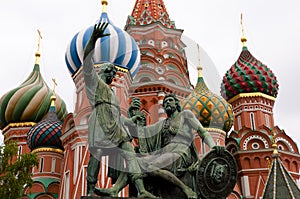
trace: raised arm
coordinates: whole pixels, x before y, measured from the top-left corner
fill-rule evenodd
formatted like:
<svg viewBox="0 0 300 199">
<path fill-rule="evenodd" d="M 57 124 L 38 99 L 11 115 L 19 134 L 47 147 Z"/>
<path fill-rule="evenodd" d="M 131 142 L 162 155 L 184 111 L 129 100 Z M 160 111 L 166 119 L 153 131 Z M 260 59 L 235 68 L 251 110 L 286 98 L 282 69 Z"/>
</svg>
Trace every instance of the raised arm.
<svg viewBox="0 0 300 199">
<path fill-rule="evenodd" d="M 108 23 L 98 23 L 100 24 L 95 24 L 92 34 L 86 45 L 84 50 L 83 63 L 83 72 L 85 83 L 87 96 L 91 102 L 94 102 L 94 96 L 97 85 L 99 81 L 99 77 L 94 68 L 93 58 L 96 41 L 100 38 L 106 36 L 110 35 L 108 34 L 104 34 L 105 29 L 108 25 Z"/>
<path fill-rule="evenodd" d="M 185 119 L 189 126 L 197 131 L 198 134 L 211 149 L 215 146 L 215 143 L 211 135 L 210 134 L 202 125 L 192 112 L 190 111 L 185 110 Z"/>
</svg>

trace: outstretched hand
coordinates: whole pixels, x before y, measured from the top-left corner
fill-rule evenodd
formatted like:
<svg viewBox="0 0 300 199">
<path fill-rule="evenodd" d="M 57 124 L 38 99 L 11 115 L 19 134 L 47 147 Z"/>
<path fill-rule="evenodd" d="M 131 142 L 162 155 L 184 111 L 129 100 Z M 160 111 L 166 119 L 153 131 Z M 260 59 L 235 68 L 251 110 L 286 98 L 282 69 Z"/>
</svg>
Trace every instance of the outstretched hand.
<svg viewBox="0 0 300 199">
<path fill-rule="evenodd" d="M 92 32 L 91 38 L 94 38 L 92 39 L 97 40 L 99 38 L 106 37 L 104 36 L 108 36 L 111 34 L 104 34 L 104 32 L 108 25 L 108 23 L 104 22 L 106 23 L 102 23 L 96 24 L 94 25 L 93 34 Z"/>
</svg>

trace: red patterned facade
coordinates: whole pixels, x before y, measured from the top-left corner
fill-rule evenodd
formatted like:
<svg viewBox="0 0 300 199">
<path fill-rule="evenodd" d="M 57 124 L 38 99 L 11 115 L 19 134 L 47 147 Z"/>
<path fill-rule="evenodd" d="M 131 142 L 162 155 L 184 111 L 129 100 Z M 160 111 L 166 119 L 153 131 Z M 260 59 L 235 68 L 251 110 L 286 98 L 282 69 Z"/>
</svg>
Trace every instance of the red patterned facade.
<svg viewBox="0 0 300 199">
<path fill-rule="evenodd" d="M 234 130 L 228 135 L 225 131 L 215 128 L 207 128 L 217 144 L 224 145 L 236 158 L 238 165 L 238 181 L 233 193 L 228 198 L 257 198 L 261 197 L 266 183 L 273 150 L 272 145 L 277 142 L 280 157 L 284 164 L 295 180 L 300 179 L 299 171 L 300 159 L 298 148 L 294 141 L 281 129 L 274 122 L 273 110 L 278 88 L 276 77 L 250 54 L 244 51 L 237 64 L 231 68 L 225 76 L 221 91 L 224 98 L 231 104 L 234 115 Z M 135 97 L 140 97 L 142 104 L 142 110 L 146 115 L 148 124 L 152 124 L 165 117 L 162 104 L 165 93 L 175 93 L 182 100 L 186 99 L 191 93 L 193 88 L 190 82 L 189 72 L 187 66 L 187 58 L 184 51 L 185 45 L 181 40 L 183 30 L 176 29 L 174 22 L 170 20 L 164 2 L 160 0 L 137 0 L 133 9 L 132 14 L 128 17 L 125 29 L 136 41 L 141 51 L 141 67 L 133 79 L 128 69 L 118 68 L 117 76 L 111 86 L 120 101 L 121 113 L 126 116 L 130 101 Z M 74 112 L 67 115 L 63 122 L 61 140 L 64 151 L 44 148 L 32 151 L 38 154 L 40 162 L 39 167 L 33 169 L 33 179 L 36 179 L 32 189 L 25 188 L 24 199 L 29 199 L 25 194 L 34 193 L 43 193 L 34 198 L 51 198 L 72 199 L 79 198 L 86 194 L 86 173 L 89 156 L 87 141 L 88 118 L 91 112 L 91 106 L 86 96 L 82 71 L 78 70 L 72 77 L 76 88 L 76 100 Z M 6 141 L 11 140 L 17 141 L 21 153 L 31 152 L 26 143 L 27 133 L 36 121 L 32 123 L 11 123 L 2 130 Z M 107 170 L 108 157 L 104 156 L 102 160 L 97 186 L 102 187 L 112 186 L 111 178 L 107 177 L 108 169 Z M 196 135 L 195 143 L 200 157 L 210 149 L 202 145 L 201 139 Z M 120 196 L 128 196 L 128 187 L 121 192 Z M 247 62 L 253 64 L 247 65 L 238 65 Z M 47 178 L 58 179 L 47 182 Z"/>
</svg>

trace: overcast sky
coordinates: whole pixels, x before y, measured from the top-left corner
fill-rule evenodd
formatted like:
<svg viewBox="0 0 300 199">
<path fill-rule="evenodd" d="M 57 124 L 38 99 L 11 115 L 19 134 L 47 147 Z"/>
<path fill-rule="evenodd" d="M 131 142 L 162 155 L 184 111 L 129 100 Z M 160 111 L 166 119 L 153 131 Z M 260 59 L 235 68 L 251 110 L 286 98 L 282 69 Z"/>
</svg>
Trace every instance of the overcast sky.
<svg viewBox="0 0 300 199">
<path fill-rule="evenodd" d="M 237 59 L 242 49 L 240 40 L 241 34 L 240 13 L 243 13 L 243 21 L 245 29 L 245 34 L 248 40 L 247 45 L 251 53 L 274 72 L 279 82 L 279 93 L 275 103 L 274 112 L 275 123 L 300 144 L 300 125 L 299 106 L 300 96 L 299 92 L 300 82 L 299 74 L 300 58 L 299 50 L 300 42 L 300 25 L 299 21 L 300 15 L 300 2 L 296 0 L 279 1 L 269 0 L 216 0 L 212 1 L 196 0 L 183 1 L 179 0 L 163 0 L 171 19 L 175 21 L 176 27 L 184 30 L 184 36 L 199 44 L 209 57 L 213 64 L 207 63 L 207 67 L 203 62 L 204 76 L 208 69 L 215 67 L 216 73 L 209 73 L 205 76 L 206 82 L 215 82 L 209 86 L 213 91 L 218 92 L 221 79 L 225 73 Z M 64 60 L 65 51 L 67 46 L 75 34 L 79 31 L 94 24 L 101 14 L 101 0 L 28 0 L 24 1 L 18 0 L 0 0 L 0 25 L 1 29 L 0 46 L 1 59 L 0 88 L 0 96 L 20 85 L 29 75 L 33 69 L 38 38 L 37 29 L 42 32 L 41 51 L 41 60 L 40 64 L 41 72 L 48 86 L 52 88 L 52 78 L 56 78 L 58 85 L 56 92 L 65 100 L 69 112 L 73 112 L 74 96 L 75 87 Z M 135 0 L 109 0 L 108 11 L 109 18 L 120 28 L 124 28 L 127 16 L 131 14 Z"/>
</svg>

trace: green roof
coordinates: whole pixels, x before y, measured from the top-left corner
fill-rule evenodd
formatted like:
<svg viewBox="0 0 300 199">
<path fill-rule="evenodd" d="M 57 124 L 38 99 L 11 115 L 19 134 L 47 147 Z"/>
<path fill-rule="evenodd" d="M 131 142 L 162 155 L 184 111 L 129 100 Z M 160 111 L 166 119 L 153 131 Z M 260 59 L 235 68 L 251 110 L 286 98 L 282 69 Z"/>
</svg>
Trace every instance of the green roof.
<svg viewBox="0 0 300 199">
<path fill-rule="evenodd" d="M 278 154 L 277 154 L 273 160 L 272 166 L 270 171 L 263 195 L 263 199 L 291 199 L 300 198 L 300 191 L 297 185 L 294 180 L 290 174 L 279 159 Z"/>
<path fill-rule="evenodd" d="M 34 178 L 33 180 L 34 182 L 38 182 L 42 183 L 46 191 L 48 191 L 48 186 L 53 183 L 55 182 L 60 183 L 59 179 L 51 178 Z"/>
<path fill-rule="evenodd" d="M 29 199 L 33 199 L 42 194 L 47 194 L 52 196 L 56 198 L 56 199 L 58 198 L 58 194 L 50 193 L 48 193 L 48 188 L 50 184 L 55 183 L 59 183 L 61 182 L 57 179 L 53 178 L 35 178 L 34 177 L 33 182 L 37 182 L 41 183 L 44 187 L 45 192 L 33 193 L 26 194 L 26 195 Z"/>
</svg>

